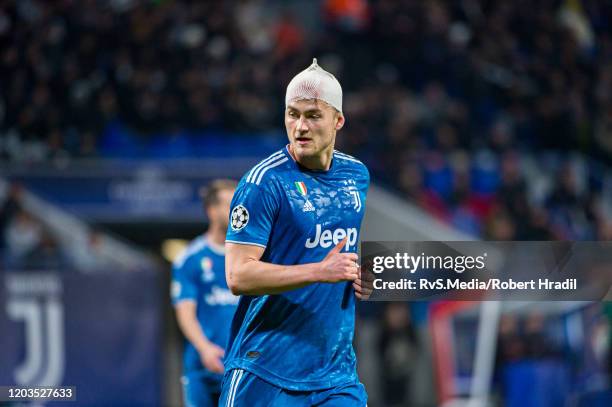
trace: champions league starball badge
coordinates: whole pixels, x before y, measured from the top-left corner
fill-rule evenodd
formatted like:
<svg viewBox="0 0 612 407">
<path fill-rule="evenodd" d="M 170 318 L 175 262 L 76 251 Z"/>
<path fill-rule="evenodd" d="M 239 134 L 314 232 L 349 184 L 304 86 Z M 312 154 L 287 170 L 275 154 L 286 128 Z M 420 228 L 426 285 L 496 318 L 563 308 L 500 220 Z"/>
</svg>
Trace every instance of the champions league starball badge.
<svg viewBox="0 0 612 407">
<path fill-rule="evenodd" d="M 248 224 L 249 218 L 249 213 L 247 209 L 242 205 L 237 205 L 239 206 L 234 207 L 231 213 L 231 227 L 233 231 L 238 231 L 244 228 Z"/>
</svg>

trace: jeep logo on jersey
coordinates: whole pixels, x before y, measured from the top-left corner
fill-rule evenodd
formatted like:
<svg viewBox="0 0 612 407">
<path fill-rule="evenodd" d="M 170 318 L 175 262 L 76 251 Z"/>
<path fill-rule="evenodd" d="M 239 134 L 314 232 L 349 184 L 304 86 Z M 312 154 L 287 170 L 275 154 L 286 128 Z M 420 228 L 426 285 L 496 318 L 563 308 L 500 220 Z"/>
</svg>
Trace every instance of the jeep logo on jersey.
<svg viewBox="0 0 612 407">
<path fill-rule="evenodd" d="M 305 248 L 314 248 L 318 246 L 324 248 L 328 248 L 339 243 L 346 237 L 348 237 L 346 245 L 344 248 L 345 251 L 349 251 L 351 247 L 355 246 L 357 239 L 357 228 L 349 228 L 347 229 L 339 228 L 332 231 L 328 229 L 322 231 L 321 224 L 316 224 L 316 234 L 314 239 L 307 239 L 305 243 Z"/>
<path fill-rule="evenodd" d="M 213 285 L 210 293 L 205 296 L 205 300 L 207 304 L 211 306 L 220 305 L 237 305 L 239 297 L 232 294 L 230 290 L 222 288 L 218 286 Z"/>
<path fill-rule="evenodd" d="M 247 209 L 242 205 L 237 205 L 239 206 L 234 207 L 231 213 L 231 227 L 233 231 L 238 231 L 244 228 L 248 224 L 249 218 L 249 213 Z"/>
</svg>

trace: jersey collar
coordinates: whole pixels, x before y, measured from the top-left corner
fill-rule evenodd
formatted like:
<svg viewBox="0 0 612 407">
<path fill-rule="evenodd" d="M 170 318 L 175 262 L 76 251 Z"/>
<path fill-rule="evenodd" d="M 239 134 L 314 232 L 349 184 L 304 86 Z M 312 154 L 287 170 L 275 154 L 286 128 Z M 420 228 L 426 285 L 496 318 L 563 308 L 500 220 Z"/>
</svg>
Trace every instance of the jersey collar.
<svg viewBox="0 0 612 407">
<path fill-rule="evenodd" d="M 216 243 L 212 242 L 208 237 L 207 235 L 204 235 L 204 239 L 208 247 L 216 254 L 223 256 L 225 255 L 225 247 Z"/>
</svg>

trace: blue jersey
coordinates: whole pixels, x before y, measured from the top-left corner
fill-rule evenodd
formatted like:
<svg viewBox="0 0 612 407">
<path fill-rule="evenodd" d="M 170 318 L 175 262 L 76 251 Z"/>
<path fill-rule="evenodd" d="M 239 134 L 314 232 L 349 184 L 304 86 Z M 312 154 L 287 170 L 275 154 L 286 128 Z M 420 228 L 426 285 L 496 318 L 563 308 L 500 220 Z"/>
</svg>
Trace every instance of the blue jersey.
<svg viewBox="0 0 612 407">
<path fill-rule="evenodd" d="M 230 221 L 226 241 L 238 244 L 256 245 L 265 248 L 261 261 L 282 265 L 294 265 L 321 261 L 344 237 L 349 238 L 343 252 L 357 252 L 360 227 L 365 210 L 365 202 L 369 179 L 368 169 L 357 159 L 339 152 L 334 152 L 330 169 L 326 171 L 311 171 L 296 163 L 285 148 L 259 163 L 242 178 L 235 192 L 231 206 Z M 355 355 L 352 345 L 354 329 L 355 297 L 351 282 L 317 283 L 276 295 L 242 296 L 232 326 L 226 369 L 239 368 L 252 372 L 268 382 L 289 390 L 306 391 L 329 388 L 357 380 Z"/>
<path fill-rule="evenodd" d="M 173 305 L 184 300 L 194 300 L 197 304 L 197 318 L 206 337 L 212 342 L 224 348 L 228 342 L 231 323 L 238 301 L 238 297 L 233 295 L 227 286 L 225 275 L 225 262 L 224 248 L 209 242 L 204 236 L 200 236 L 191 242 L 184 253 L 174 262 L 173 269 L 171 293 Z M 186 340 L 184 355 L 184 368 L 186 373 L 197 371 L 205 371 L 198 353 L 190 342 Z M 211 376 L 215 376 L 221 382 L 222 375 L 215 374 L 208 372 Z"/>
</svg>

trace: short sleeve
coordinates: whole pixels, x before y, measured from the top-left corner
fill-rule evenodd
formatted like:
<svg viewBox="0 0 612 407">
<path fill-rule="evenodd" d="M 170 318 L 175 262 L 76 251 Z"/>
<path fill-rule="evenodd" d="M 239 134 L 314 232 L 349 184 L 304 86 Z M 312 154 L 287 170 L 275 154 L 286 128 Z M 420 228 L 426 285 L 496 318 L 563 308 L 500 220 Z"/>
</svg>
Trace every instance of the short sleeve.
<svg viewBox="0 0 612 407">
<path fill-rule="evenodd" d="M 273 192 L 271 182 L 258 185 L 254 183 L 244 182 L 244 179 L 237 189 L 232 200 L 229 223 L 226 238 L 226 242 L 242 244 L 248 244 L 266 247 L 269 239 L 273 223 L 278 213 L 280 205 L 278 195 Z"/>
<path fill-rule="evenodd" d="M 197 283 L 197 270 L 194 269 L 194 262 L 189 260 L 177 263 L 173 267 L 172 271 L 171 294 L 172 303 L 175 305 L 182 300 L 192 300 L 197 301 L 197 294 L 198 290 Z"/>
</svg>

